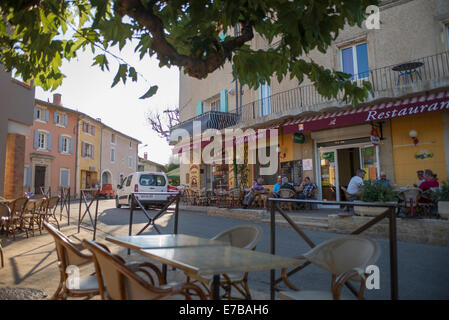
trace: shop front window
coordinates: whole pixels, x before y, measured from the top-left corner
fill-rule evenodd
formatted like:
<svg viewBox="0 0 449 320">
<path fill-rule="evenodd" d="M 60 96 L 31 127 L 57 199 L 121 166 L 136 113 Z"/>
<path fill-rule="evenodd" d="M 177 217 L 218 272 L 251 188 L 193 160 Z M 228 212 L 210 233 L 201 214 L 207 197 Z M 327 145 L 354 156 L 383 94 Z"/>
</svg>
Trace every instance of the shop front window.
<svg viewBox="0 0 449 320">
<path fill-rule="evenodd" d="M 323 200 L 334 201 L 336 200 L 336 160 L 335 151 L 329 151 L 323 152 L 323 150 L 320 154 L 321 179 L 322 197 Z"/>
</svg>

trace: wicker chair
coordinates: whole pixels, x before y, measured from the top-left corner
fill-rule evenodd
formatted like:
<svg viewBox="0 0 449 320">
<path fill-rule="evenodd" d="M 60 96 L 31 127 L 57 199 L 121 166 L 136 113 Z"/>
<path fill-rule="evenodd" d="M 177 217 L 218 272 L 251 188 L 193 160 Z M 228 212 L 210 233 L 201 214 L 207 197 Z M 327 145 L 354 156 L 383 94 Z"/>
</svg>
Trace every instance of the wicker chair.
<svg viewBox="0 0 449 320">
<path fill-rule="evenodd" d="M 31 230 L 34 237 L 34 231 L 36 225 L 42 235 L 41 229 L 40 216 L 43 205 L 46 203 L 46 199 L 42 198 L 37 198 L 32 200 L 30 199 L 27 203 L 23 212 L 22 217 L 23 222 L 22 224 L 26 230 Z"/>
<path fill-rule="evenodd" d="M 331 273 L 332 277 L 330 291 L 300 291 L 289 281 L 286 268 L 282 270 L 282 278 L 291 291 L 281 291 L 279 295 L 279 299 L 292 300 L 328 300 L 351 299 L 352 297 L 341 296 L 341 290 L 344 284 L 349 281 L 361 282 L 357 297 L 359 299 L 363 299 L 366 278 L 365 271 L 366 267 L 375 263 L 380 254 L 380 249 L 375 240 L 359 236 L 347 236 L 326 241 L 315 247 L 305 254 L 296 258 L 304 261 L 304 263 L 309 262 Z"/>
<path fill-rule="evenodd" d="M 93 253 L 95 267 L 97 275 L 102 275 L 97 277 L 100 295 L 103 300 L 157 300 L 167 298 L 179 294 L 184 295 L 186 299 L 190 299 L 190 295 L 189 290 L 193 290 L 202 300 L 206 299 L 206 296 L 199 287 L 191 283 L 187 284 L 173 284 L 165 285 L 161 271 L 154 265 L 150 263 L 145 263 L 137 270 L 130 269 L 122 258 L 109 252 L 97 243 L 89 240 L 83 240 L 83 245 Z M 144 266 L 150 268 L 154 275 L 142 271 Z M 150 280 L 146 281 L 142 277 L 138 275 L 139 271 L 143 272 Z"/>
<path fill-rule="evenodd" d="M 255 250 L 257 245 L 261 239 L 263 231 L 259 226 L 251 225 L 244 225 L 242 226 L 237 226 L 222 232 L 213 237 L 212 240 L 216 240 L 224 242 L 232 246 L 246 249 Z M 221 274 L 220 284 L 225 290 L 224 297 L 230 299 L 242 299 L 239 297 L 235 297 L 231 295 L 232 288 L 234 288 L 246 299 L 251 299 L 251 293 L 248 284 L 248 272 L 243 273 L 227 274 Z M 201 283 L 210 296 L 212 295 L 212 276 L 208 277 L 208 284 Z"/>
<path fill-rule="evenodd" d="M 23 229 L 23 221 L 22 216 L 28 201 L 28 197 L 21 197 L 16 199 L 10 203 L 8 205 L 10 209 L 10 213 L 9 217 L 3 217 L 5 227 L 6 227 L 7 236 L 9 236 L 9 233 L 12 233 L 14 241 L 15 239 L 15 233 L 16 229 Z M 29 230 L 25 229 L 27 238 L 28 238 L 28 231 Z"/>
<path fill-rule="evenodd" d="M 40 223 L 42 224 L 43 220 L 49 222 L 51 218 L 56 224 L 59 231 L 60 227 L 59 222 L 56 216 L 56 212 L 57 206 L 60 200 L 60 196 L 56 196 L 48 199 L 47 199 L 43 205 L 42 210 L 39 212 L 40 216 Z"/>
<path fill-rule="evenodd" d="M 293 190 L 285 188 L 283 189 L 279 189 L 278 193 L 280 198 L 288 199 L 292 199 L 295 198 L 296 194 Z M 281 202 L 281 208 L 284 209 L 285 205 L 287 205 L 290 212 L 291 210 L 292 212 L 292 203 L 290 202 Z"/>
</svg>

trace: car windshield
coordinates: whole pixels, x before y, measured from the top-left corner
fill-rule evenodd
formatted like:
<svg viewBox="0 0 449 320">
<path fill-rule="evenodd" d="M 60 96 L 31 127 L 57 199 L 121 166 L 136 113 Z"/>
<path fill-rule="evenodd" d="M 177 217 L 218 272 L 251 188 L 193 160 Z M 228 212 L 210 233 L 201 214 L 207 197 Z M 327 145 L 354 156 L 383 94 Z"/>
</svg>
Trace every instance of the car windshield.
<svg viewBox="0 0 449 320">
<path fill-rule="evenodd" d="M 139 184 L 142 186 L 165 186 L 166 182 L 164 177 L 160 175 L 144 174 L 140 176 Z"/>
</svg>

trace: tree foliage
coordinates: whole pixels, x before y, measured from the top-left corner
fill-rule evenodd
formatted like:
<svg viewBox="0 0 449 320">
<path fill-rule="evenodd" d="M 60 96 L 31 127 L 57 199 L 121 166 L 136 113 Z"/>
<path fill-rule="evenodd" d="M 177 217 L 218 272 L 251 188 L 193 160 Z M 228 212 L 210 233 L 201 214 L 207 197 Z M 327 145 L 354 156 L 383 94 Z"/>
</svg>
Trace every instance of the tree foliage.
<svg viewBox="0 0 449 320">
<path fill-rule="evenodd" d="M 147 55 L 157 57 L 161 66 L 177 66 L 190 76 L 202 79 L 228 62 L 232 62 L 234 77 L 251 88 L 256 88 L 262 83 L 270 83 L 271 76 L 281 80 L 287 77 L 296 78 L 301 83 L 306 76 L 312 81 L 320 94 L 330 98 L 336 98 L 339 92 L 343 92 L 345 99 L 356 103 L 366 98 L 371 84 L 364 82 L 360 88 L 344 73 L 327 69 L 306 57 L 313 49 L 324 53 L 346 24 L 362 26 L 367 6 L 378 4 L 379 0 L 198 0 L 191 1 L 179 0 L 162 1 L 141 0 L 0 0 L 0 14 L 4 17 L 0 22 L 0 62 L 9 70 L 15 69 L 25 82 L 30 80 L 47 90 L 56 88 L 61 84 L 63 77 L 60 70 L 62 59 L 74 59 L 78 51 L 90 48 L 94 52 L 99 52 L 94 58 L 93 64 L 104 70 L 109 68 L 109 59 L 114 58 L 120 61 L 112 86 L 122 81 L 138 81 L 138 72 L 124 60 L 110 53 L 111 47 L 116 46 L 121 50 L 129 42 L 137 43 L 135 51 L 141 59 Z M 256 49 L 250 46 L 256 32 L 271 44 L 265 49 Z M 152 86 L 140 98 L 148 98 L 157 91 L 157 86 Z"/>
</svg>

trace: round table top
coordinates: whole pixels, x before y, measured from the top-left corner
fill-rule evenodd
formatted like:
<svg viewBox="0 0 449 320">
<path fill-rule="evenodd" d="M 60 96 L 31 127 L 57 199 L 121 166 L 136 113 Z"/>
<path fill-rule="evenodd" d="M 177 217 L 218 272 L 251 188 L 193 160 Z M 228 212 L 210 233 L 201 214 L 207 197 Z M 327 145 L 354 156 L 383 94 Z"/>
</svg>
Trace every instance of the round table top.
<svg viewBox="0 0 449 320">
<path fill-rule="evenodd" d="M 424 65 L 423 64 L 422 62 L 408 62 L 410 63 L 405 63 L 397 65 L 392 68 L 393 71 L 406 71 L 415 69 L 420 67 Z"/>
</svg>

